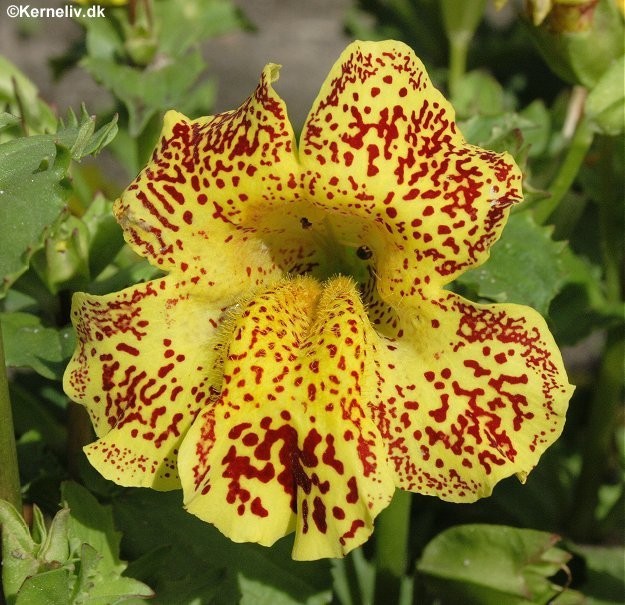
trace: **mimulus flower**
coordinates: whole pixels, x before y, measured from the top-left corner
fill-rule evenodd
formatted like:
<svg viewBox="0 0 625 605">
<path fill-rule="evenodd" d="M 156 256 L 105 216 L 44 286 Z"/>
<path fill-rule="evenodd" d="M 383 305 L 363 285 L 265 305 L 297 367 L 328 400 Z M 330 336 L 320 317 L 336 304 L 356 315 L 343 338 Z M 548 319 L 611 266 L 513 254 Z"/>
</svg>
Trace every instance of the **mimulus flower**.
<svg viewBox="0 0 625 605">
<path fill-rule="evenodd" d="M 272 88 L 279 67 L 267 65 L 252 96 L 238 110 L 194 120 L 170 111 L 151 161 L 115 203 L 115 213 L 129 245 L 168 275 L 106 296 L 75 294 L 72 315 L 79 342 L 65 375 L 65 392 L 88 409 L 99 440 L 85 448 L 90 462 L 106 477 L 121 485 L 183 490 L 185 508 L 238 542 L 253 541 L 267 546 L 294 530 L 294 558 L 341 557 L 370 536 L 376 515 L 388 505 L 396 487 L 456 502 L 469 502 L 490 494 L 496 482 L 515 473 L 522 481 L 561 432 L 570 392 L 560 354 L 541 316 L 530 308 L 511 304 L 475 304 L 443 288 L 459 274 L 484 262 L 503 228 L 511 204 L 521 200 L 521 174 L 510 156 L 468 146 L 456 127 L 453 110 L 429 80 L 422 64 L 405 44 L 391 41 L 351 43 L 332 69 L 310 112 L 297 147 L 284 104 Z"/>
</svg>

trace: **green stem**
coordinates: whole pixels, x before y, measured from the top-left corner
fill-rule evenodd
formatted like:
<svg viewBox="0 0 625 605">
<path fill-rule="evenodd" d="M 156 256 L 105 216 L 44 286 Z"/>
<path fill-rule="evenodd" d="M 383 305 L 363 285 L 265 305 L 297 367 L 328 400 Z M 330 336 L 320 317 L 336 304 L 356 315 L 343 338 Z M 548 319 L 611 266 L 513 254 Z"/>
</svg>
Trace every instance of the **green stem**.
<svg viewBox="0 0 625 605">
<path fill-rule="evenodd" d="M 9 502 L 20 512 L 22 507 L 18 464 L 11 406 L 8 387 L 8 379 L 6 370 L 1 327 L 0 328 L 0 498 Z"/>
<path fill-rule="evenodd" d="M 540 224 L 546 223 L 572 185 L 578 173 L 582 163 L 593 141 L 593 132 L 588 122 L 582 118 L 578 123 L 565 158 L 558 171 L 549 189 L 550 197 L 536 205 L 534 212 L 536 220 Z"/>
<path fill-rule="evenodd" d="M 460 87 L 460 83 L 466 71 L 468 51 L 472 36 L 472 32 L 458 32 L 449 38 L 449 49 L 450 53 L 449 62 L 449 75 L 448 84 L 450 93 L 452 98 L 456 96 Z"/>
<path fill-rule="evenodd" d="M 569 520 L 570 534 L 576 539 L 586 541 L 593 538 L 595 526 L 595 513 L 599 498 L 599 490 L 605 478 L 605 471 L 610 459 L 614 430 L 619 410 L 623 387 L 622 363 L 625 352 L 622 326 L 609 330 L 604 352 L 586 429 L 581 472 L 577 482 L 574 500 L 574 507 Z"/>
<path fill-rule="evenodd" d="M 374 604 L 381 605 L 389 605 L 399 602 L 401 587 L 407 569 L 411 498 L 412 493 L 401 490 L 397 490 L 389 507 L 380 514 L 376 525 L 376 574 L 374 598 Z"/>
<path fill-rule="evenodd" d="M 483 16 L 486 5 L 486 0 L 475 0 L 460 2 L 456 0 L 442 0 L 440 4 L 444 26 L 449 43 L 449 88 L 452 98 L 457 94 L 461 80 L 466 71 L 468 51 L 473 36 Z"/>
</svg>

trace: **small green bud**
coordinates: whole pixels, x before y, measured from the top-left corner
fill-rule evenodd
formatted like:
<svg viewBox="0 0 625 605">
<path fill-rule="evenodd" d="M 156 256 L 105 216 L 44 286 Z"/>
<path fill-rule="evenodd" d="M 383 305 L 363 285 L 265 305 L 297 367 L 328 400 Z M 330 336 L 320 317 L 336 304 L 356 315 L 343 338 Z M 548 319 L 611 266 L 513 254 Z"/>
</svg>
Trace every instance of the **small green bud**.
<svg viewBox="0 0 625 605">
<path fill-rule="evenodd" d="M 581 2 L 577 0 L 562 0 L 552 4 L 552 9 L 538 27 L 530 26 L 529 30 L 536 42 L 540 51 L 552 70 L 562 78 L 572 84 L 579 84 L 591 90 L 616 58 L 623 54 L 623 42 L 625 31 L 623 17 L 617 6 L 616 0 L 593 0 Z"/>
</svg>

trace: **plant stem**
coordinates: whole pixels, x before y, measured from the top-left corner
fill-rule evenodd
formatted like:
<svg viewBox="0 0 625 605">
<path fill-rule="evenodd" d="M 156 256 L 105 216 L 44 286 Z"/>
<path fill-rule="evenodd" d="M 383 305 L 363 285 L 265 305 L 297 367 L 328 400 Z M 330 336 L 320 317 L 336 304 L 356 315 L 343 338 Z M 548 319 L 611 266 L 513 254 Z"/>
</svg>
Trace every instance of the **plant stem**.
<svg viewBox="0 0 625 605">
<path fill-rule="evenodd" d="M 401 490 L 397 490 L 390 505 L 378 518 L 376 530 L 376 574 L 374 596 L 374 604 L 385 605 L 399 603 L 402 581 L 405 575 L 408 561 L 408 548 L 411 500 L 412 493 Z"/>
<path fill-rule="evenodd" d="M 8 387 L 8 380 L 5 363 L 1 325 L 0 328 L 0 498 L 10 502 L 19 512 L 22 508 L 19 473 L 11 406 Z"/>
<path fill-rule="evenodd" d="M 458 32 L 449 39 L 449 75 L 448 84 L 450 93 L 452 98 L 456 96 L 459 88 L 460 82 L 466 71 L 468 50 L 472 37 L 472 32 Z"/>
<path fill-rule="evenodd" d="M 593 141 L 593 132 L 587 120 L 581 119 L 578 123 L 565 158 L 558 171 L 550 187 L 550 197 L 538 204 L 534 211 L 536 221 L 540 224 L 545 224 L 548 220 L 572 185 L 584 159 Z"/>
<path fill-rule="evenodd" d="M 472 0 L 468 2 L 458 2 L 454 0 L 441 0 L 442 17 L 449 44 L 449 88 L 452 98 L 457 94 L 460 82 L 466 71 L 468 51 L 473 36 L 483 16 L 486 5 L 486 0 Z"/>
<path fill-rule="evenodd" d="M 622 362 L 625 352 L 622 327 L 618 326 L 608 332 L 607 339 L 585 433 L 585 441 L 583 452 L 582 468 L 577 483 L 574 500 L 574 507 L 569 521 L 570 533 L 575 539 L 587 541 L 592 539 L 595 527 L 595 513 L 599 498 L 599 490 L 605 478 L 605 470 L 610 458 L 613 434 L 622 394 L 623 384 Z"/>
</svg>

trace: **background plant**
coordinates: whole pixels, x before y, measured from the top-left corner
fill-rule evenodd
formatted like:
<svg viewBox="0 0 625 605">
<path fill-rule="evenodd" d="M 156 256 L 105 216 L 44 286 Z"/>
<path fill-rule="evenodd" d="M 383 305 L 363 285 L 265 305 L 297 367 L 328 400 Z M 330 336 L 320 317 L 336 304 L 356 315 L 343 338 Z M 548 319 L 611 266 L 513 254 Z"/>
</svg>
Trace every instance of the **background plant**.
<svg viewBox="0 0 625 605">
<path fill-rule="evenodd" d="M 471 142 L 497 151 L 510 150 L 524 171 L 526 202 L 515 210 L 488 263 L 464 275 L 452 287 L 474 300 L 527 303 L 546 316 L 561 346 L 576 345 L 581 364 L 568 356 L 571 381 L 577 386 L 563 437 L 546 453 L 525 486 L 505 480 L 489 499 L 470 505 L 452 505 L 427 497 L 399 494 L 378 522 L 374 540 L 342 561 L 291 562 L 288 538 L 270 549 L 230 543 L 214 529 L 181 511 L 180 494 L 124 489 L 103 480 L 86 464 L 80 448 L 93 437 L 82 408 L 67 402 L 59 380 L 74 345 L 68 309 L 73 290 L 105 293 L 154 276 L 156 271 L 128 250 L 109 209 L 119 189 L 105 175 L 98 155 L 104 148 L 116 161 L 122 187 L 138 171 L 151 151 L 164 111 L 172 106 L 192 116 L 210 114 L 215 89 L 197 45 L 212 36 L 250 26 L 230 0 L 189 0 L 182 11 L 174 0 L 137 1 L 107 10 L 107 19 L 81 20 L 84 38 L 53 64 L 60 73 L 74 62 L 82 66 L 114 99 L 109 111 L 95 119 L 83 108 L 59 117 L 20 70 L 0 56 L 0 316 L 7 373 L 0 371 L 0 496 L 13 505 L 2 504 L 4 597 L 7 603 L 140 603 L 154 591 L 156 603 L 486 603 L 620 603 L 625 597 L 622 544 L 625 521 L 625 429 L 623 421 L 623 300 L 624 74 L 622 5 L 613 0 L 593 2 L 528 2 L 521 16 L 506 1 L 500 14 L 484 1 L 460 3 L 447 0 L 358 0 L 345 18 L 351 37 L 401 39 L 413 46 L 438 85 L 451 97 L 463 133 Z M 17 437 L 18 477 L 14 463 L 13 434 Z"/>
</svg>

